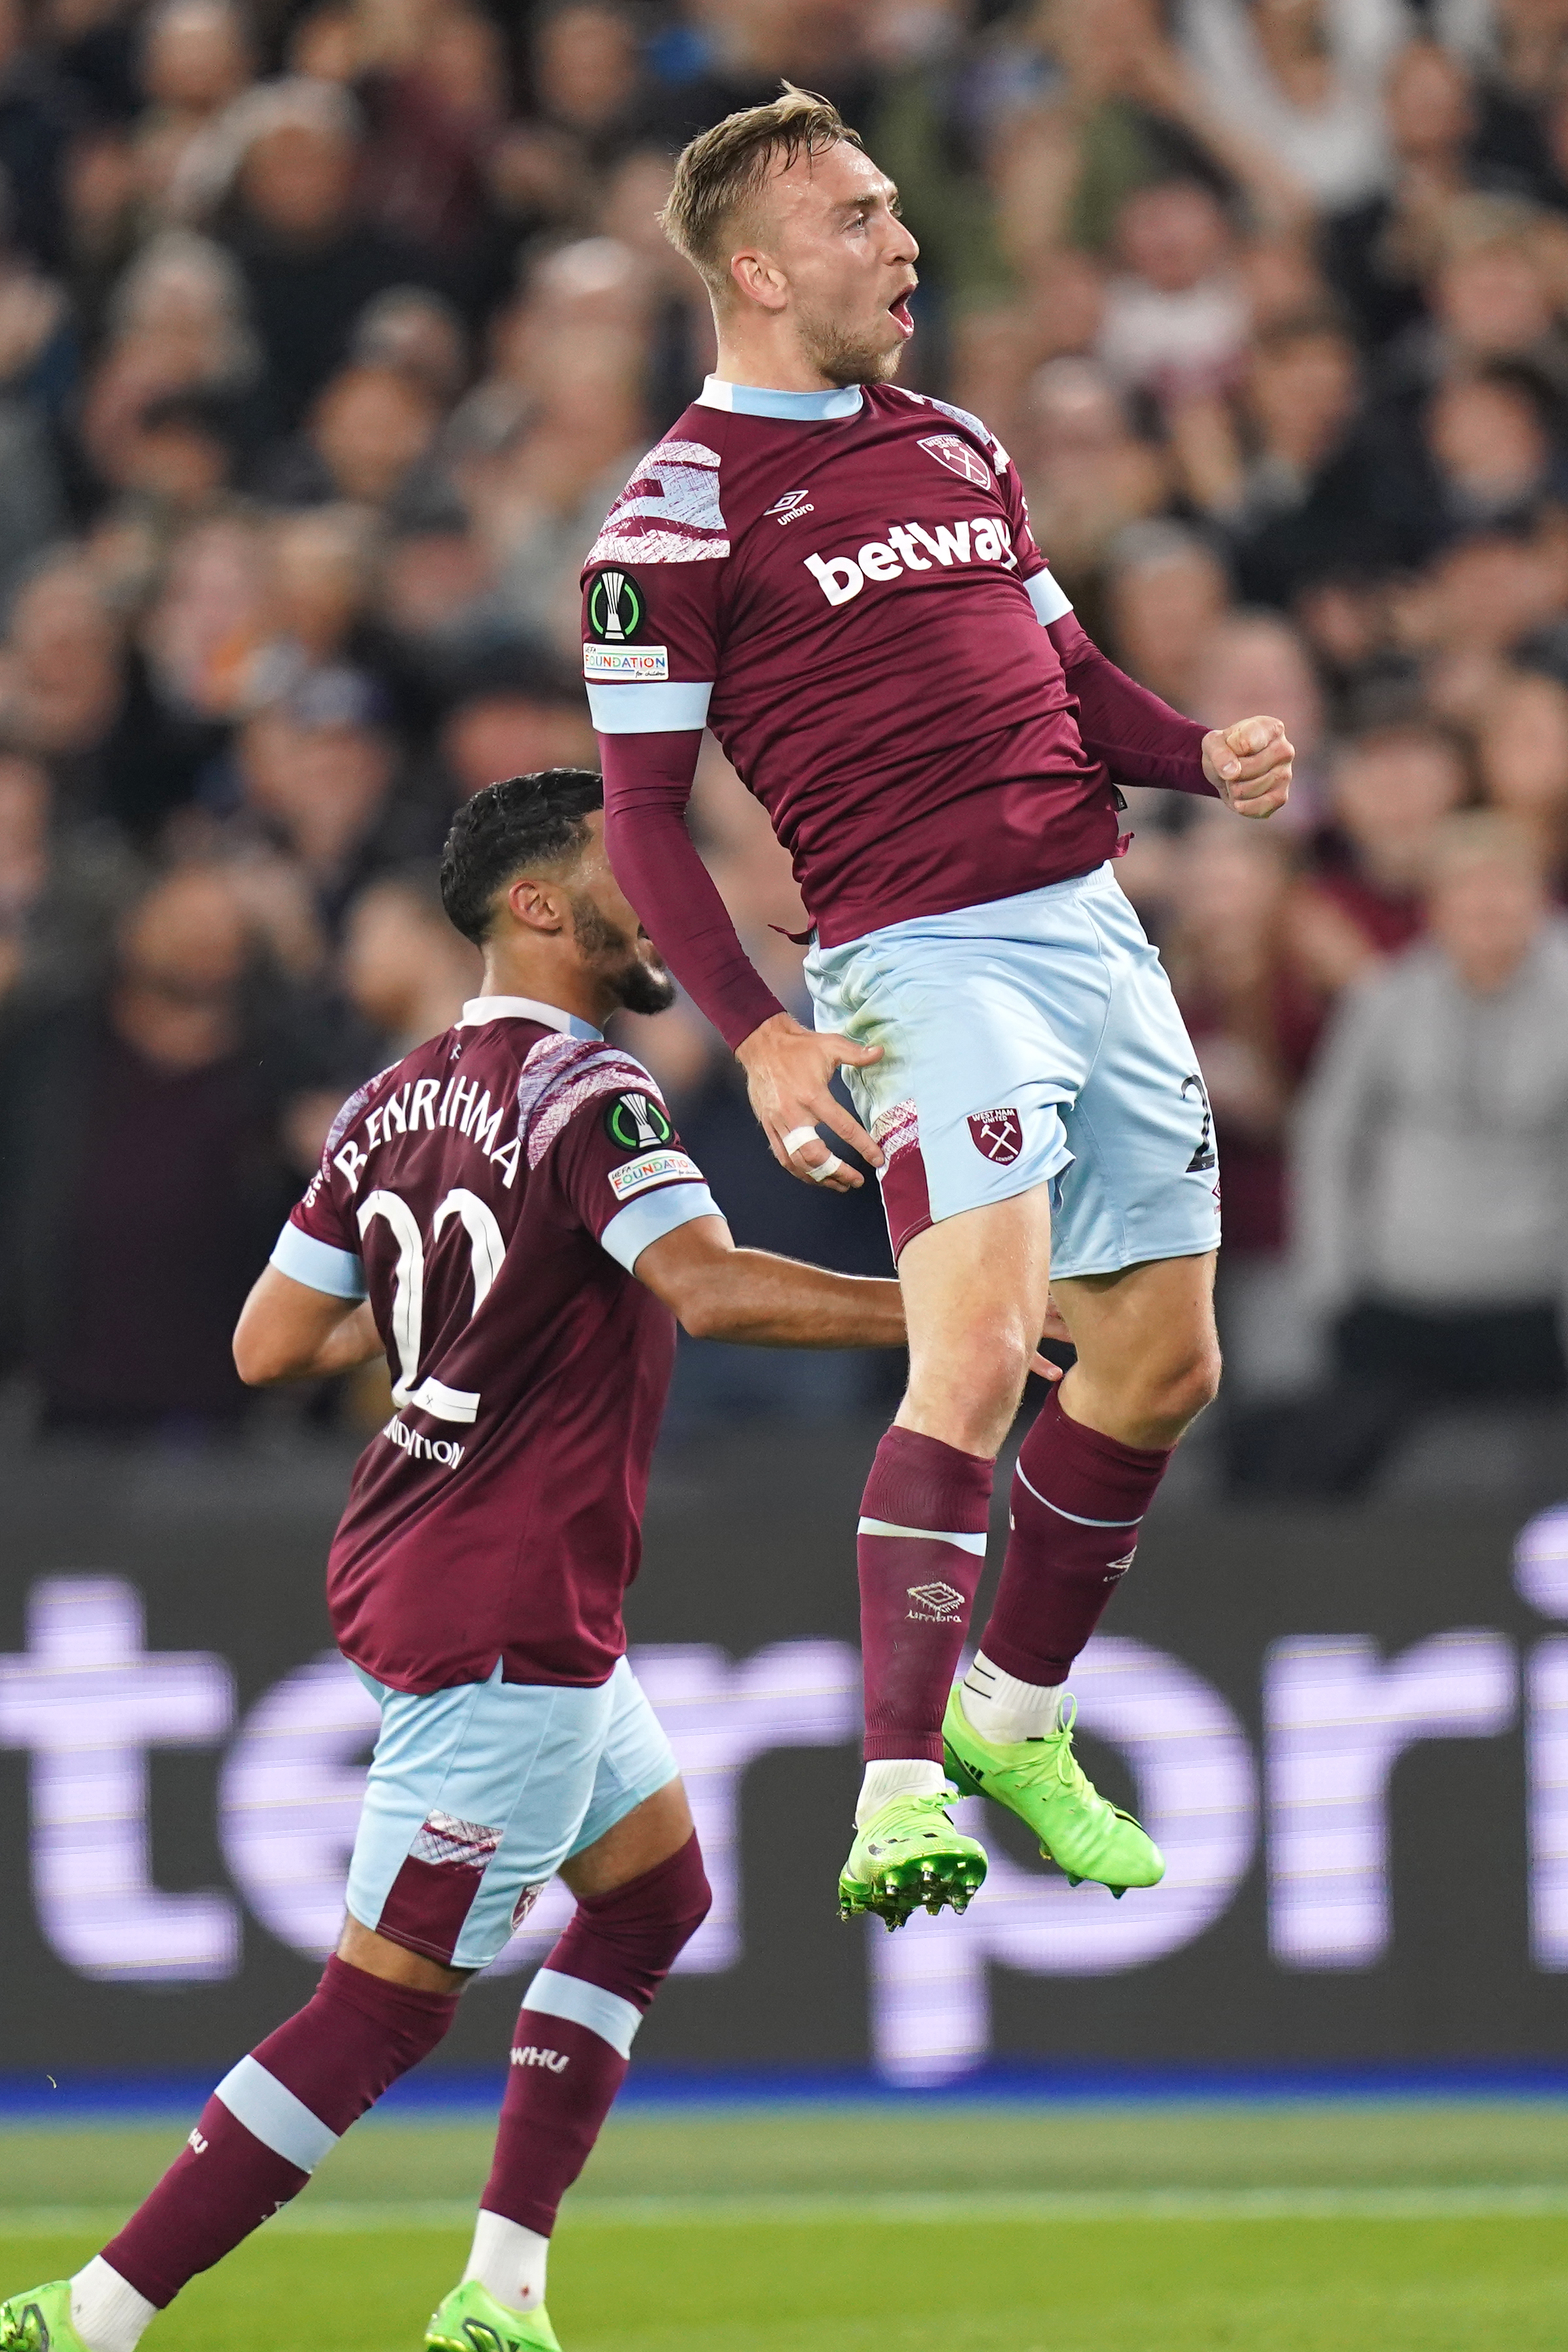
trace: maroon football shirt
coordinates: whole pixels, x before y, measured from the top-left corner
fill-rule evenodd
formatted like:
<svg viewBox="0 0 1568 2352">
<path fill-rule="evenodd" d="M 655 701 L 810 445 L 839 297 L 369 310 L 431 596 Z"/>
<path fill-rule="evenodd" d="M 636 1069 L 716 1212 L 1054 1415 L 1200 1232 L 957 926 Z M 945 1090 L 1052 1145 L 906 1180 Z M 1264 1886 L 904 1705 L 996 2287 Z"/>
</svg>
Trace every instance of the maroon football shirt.
<svg viewBox="0 0 1568 2352">
<path fill-rule="evenodd" d="M 640 1250 L 693 1217 L 718 1213 L 699 1170 L 680 1147 L 652 1077 L 584 1024 L 531 1000 L 489 997 L 465 1006 L 463 1020 L 358 1090 L 334 1122 L 320 1171 L 281 1234 L 272 1263 L 291 1277 L 331 1295 L 368 1297 L 388 1351 L 396 1412 L 362 1454 L 330 1556 L 327 1597 L 342 1652 L 381 1682 L 415 1693 L 487 1679 L 500 1660 L 506 1681 L 596 1685 L 625 1649 L 621 1599 L 640 1561 L 640 1511 L 674 1355 L 674 1318 L 631 1273 Z"/>
<path fill-rule="evenodd" d="M 679 826 L 702 726 L 709 725 L 786 845 L 820 941 L 830 948 L 899 920 L 1010 897 L 1092 868 L 1117 849 L 1116 778 L 1205 793 L 1199 729 L 1116 671 L 1085 637 L 1032 538 L 1016 468 L 976 417 L 890 385 L 802 395 L 709 382 L 701 395 L 645 460 L 608 515 L 584 572 L 584 667 L 606 781 L 607 835 L 616 873 L 673 969 L 733 1044 L 779 1007 L 750 967 Z"/>
</svg>

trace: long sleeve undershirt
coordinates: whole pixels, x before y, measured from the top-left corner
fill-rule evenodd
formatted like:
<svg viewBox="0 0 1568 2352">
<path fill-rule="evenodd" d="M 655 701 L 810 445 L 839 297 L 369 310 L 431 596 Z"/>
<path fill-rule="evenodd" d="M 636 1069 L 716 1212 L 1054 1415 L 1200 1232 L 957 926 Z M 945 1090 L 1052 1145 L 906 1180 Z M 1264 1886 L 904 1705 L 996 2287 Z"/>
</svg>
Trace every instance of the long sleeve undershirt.
<svg viewBox="0 0 1568 2352">
<path fill-rule="evenodd" d="M 701 740 L 700 730 L 675 732 L 606 734 L 599 738 L 605 789 L 606 840 L 616 877 L 679 982 L 734 1050 L 763 1023 L 784 1010 L 746 957 L 721 898 L 687 830 L 685 815 Z M 1081 740 L 1118 781 L 1214 796 L 1203 772 L 1201 750 L 1205 730 L 1123 674 L 1099 651 L 1070 611 L 1047 626 L 1079 708 Z"/>
</svg>

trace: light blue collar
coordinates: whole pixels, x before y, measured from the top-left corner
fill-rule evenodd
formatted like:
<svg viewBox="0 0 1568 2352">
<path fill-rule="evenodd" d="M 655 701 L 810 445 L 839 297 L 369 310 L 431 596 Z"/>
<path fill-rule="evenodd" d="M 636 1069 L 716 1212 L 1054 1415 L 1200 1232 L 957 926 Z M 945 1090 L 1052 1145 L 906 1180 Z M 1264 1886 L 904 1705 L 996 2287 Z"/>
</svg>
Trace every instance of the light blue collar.
<svg viewBox="0 0 1568 2352">
<path fill-rule="evenodd" d="M 479 1026 L 502 1018 L 524 1018 L 584 1042 L 603 1043 L 603 1032 L 559 1008 L 541 1001 L 510 995 L 479 997 L 465 1003 L 458 1027 Z"/>
<path fill-rule="evenodd" d="M 851 416 L 859 413 L 864 402 L 862 387 L 856 385 L 823 391 L 801 392 L 733 384 L 709 374 L 696 404 L 734 413 L 775 419 L 808 421 Z"/>
</svg>

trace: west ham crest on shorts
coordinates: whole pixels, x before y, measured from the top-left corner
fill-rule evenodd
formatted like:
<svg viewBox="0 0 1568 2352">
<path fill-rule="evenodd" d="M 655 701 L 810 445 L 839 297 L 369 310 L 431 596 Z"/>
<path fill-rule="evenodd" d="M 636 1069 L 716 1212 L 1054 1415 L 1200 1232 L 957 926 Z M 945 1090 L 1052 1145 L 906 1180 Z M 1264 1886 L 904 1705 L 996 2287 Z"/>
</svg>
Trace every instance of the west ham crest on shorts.
<svg viewBox="0 0 1568 2352">
<path fill-rule="evenodd" d="M 955 434 L 942 434 L 920 439 L 918 446 L 946 468 L 977 488 L 984 489 L 992 487 L 993 476 L 984 460 L 964 439 Z"/>
<path fill-rule="evenodd" d="M 1007 1107 L 968 1115 L 968 1126 L 974 1144 L 984 1156 L 997 1165 L 1009 1165 L 1016 1160 L 1022 1151 L 1023 1139 L 1019 1113 L 1015 1108 Z"/>
</svg>

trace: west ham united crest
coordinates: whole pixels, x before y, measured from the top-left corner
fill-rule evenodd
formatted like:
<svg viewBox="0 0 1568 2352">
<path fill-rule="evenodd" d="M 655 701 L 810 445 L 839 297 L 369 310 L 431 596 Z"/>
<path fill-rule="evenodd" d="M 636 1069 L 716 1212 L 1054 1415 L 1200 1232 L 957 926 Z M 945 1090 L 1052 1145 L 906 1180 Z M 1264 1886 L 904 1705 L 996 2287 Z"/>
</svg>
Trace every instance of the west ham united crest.
<svg viewBox="0 0 1568 2352">
<path fill-rule="evenodd" d="M 984 458 L 962 437 L 953 434 L 942 434 L 920 439 L 918 446 L 947 469 L 977 488 L 984 489 L 992 487 L 993 476 Z"/>
<path fill-rule="evenodd" d="M 967 1123 L 975 1146 L 984 1157 L 998 1165 L 1009 1165 L 1016 1160 L 1022 1151 L 1023 1139 L 1020 1117 L 1016 1108 L 1006 1107 L 969 1115 Z"/>
</svg>

